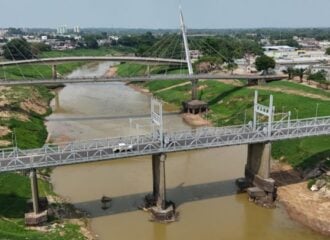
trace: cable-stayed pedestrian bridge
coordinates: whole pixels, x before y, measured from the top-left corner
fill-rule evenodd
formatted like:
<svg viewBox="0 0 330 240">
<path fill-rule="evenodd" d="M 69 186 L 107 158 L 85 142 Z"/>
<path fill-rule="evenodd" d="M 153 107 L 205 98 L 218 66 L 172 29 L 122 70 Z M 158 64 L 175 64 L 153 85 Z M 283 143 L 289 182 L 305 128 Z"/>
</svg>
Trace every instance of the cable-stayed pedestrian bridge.
<svg viewBox="0 0 330 240">
<path fill-rule="evenodd" d="M 125 77 L 97 77 L 75 78 L 67 78 L 31 80 L 26 79 L 22 80 L 0 80 L 0 86 L 30 85 L 39 85 L 64 84 L 87 83 L 96 83 L 119 82 L 145 82 L 159 80 L 163 81 L 180 80 L 186 80 L 190 81 L 197 80 L 215 80 L 219 79 L 224 80 L 228 80 L 232 79 L 237 80 L 251 80 L 256 81 L 261 80 L 266 81 L 272 81 L 285 79 L 288 77 L 285 75 L 251 75 L 221 74 L 196 74 L 192 75 L 184 74 L 173 74 L 169 75 L 151 75 L 147 76 Z"/>
<path fill-rule="evenodd" d="M 162 65 L 160 64 L 173 65 L 180 65 L 187 64 L 186 60 L 176 59 L 163 58 L 147 57 L 142 57 L 120 56 L 107 56 L 103 57 L 97 56 L 76 56 L 74 57 L 66 57 L 44 58 L 32 59 L 13 61 L 8 61 L 0 62 L 0 67 L 13 66 L 32 64 L 56 64 L 68 62 L 81 62 L 85 61 L 90 62 L 100 62 L 104 61 L 119 62 L 133 62 L 142 63 L 155 64 Z"/>
</svg>

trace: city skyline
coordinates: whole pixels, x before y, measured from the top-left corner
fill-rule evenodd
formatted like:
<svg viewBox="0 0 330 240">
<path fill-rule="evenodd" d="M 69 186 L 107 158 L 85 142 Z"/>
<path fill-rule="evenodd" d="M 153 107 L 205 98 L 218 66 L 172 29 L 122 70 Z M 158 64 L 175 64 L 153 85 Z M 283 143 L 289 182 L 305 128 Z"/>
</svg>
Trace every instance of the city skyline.
<svg viewBox="0 0 330 240">
<path fill-rule="evenodd" d="M 200 29 L 204 28 L 213 29 L 244 28 L 278 28 L 329 27 L 330 17 L 327 10 L 330 8 L 330 2 L 326 0 L 319 0 L 317 4 L 311 0 L 291 0 L 287 1 L 281 0 L 275 2 L 270 0 L 234 0 L 230 1 L 216 0 L 207 0 L 202 3 L 196 1 L 190 2 L 187 0 L 170 0 L 166 1 L 154 0 L 143 0 L 139 1 L 125 0 L 120 2 L 101 0 L 81 0 L 78 5 L 76 1 L 70 1 L 59 0 L 55 2 L 47 2 L 40 0 L 23 1 L 21 0 L 3 0 L 1 6 L 2 12 L 0 16 L 0 27 L 41 28 L 56 28 L 63 25 L 74 26 L 80 26 L 84 28 L 96 27 L 103 28 L 123 28 L 174 29 L 179 27 L 178 12 L 178 6 L 182 5 L 188 28 Z M 13 17 L 14 14 L 19 17 Z"/>
</svg>

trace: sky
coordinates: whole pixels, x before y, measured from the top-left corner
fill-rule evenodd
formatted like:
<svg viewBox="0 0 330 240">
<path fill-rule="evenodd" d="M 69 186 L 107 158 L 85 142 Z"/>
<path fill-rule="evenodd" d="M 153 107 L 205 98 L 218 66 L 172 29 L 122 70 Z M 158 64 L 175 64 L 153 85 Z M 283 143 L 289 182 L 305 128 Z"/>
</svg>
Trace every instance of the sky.
<svg viewBox="0 0 330 240">
<path fill-rule="evenodd" d="M 214 28 L 218 29 L 229 28 L 250 28 L 273 27 L 330 27 L 330 0 L 0 0 L 0 27 L 48 27 L 55 28 L 61 25 L 87 27 L 129 28 L 150 28 L 154 29 L 167 28 L 179 28 L 178 6 L 182 5 L 186 23 L 188 28 Z"/>
</svg>

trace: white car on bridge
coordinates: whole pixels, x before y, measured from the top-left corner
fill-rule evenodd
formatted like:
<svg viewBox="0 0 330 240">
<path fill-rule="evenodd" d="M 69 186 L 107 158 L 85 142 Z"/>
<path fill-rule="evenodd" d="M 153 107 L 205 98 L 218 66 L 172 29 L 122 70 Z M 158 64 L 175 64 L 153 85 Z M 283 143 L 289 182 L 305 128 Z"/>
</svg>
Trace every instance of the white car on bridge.
<svg viewBox="0 0 330 240">
<path fill-rule="evenodd" d="M 134 146 L 131 144 L 122 143 L 118 143 L 118 145 L 112 147 L 112 151 L 115 153 L 117 153 L 124 152 L 133 151 Z"/>
</svg>

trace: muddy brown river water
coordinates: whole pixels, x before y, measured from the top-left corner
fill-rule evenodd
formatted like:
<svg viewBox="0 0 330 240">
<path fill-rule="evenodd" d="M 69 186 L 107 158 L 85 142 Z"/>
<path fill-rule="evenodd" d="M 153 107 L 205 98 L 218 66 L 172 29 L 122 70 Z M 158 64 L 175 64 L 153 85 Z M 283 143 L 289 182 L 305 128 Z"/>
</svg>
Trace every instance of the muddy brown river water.
<svg viewBox="0 0 330 240">
<path fill-rule="evenodd" d="M 195 240 L 205 239 L 210 240 L 228 239 L 243 240 L 263 240 L 268 239 L 295 240 L 325 240 L 326 238 L 290 220 L 281 205 L 275 209 L 267 209 L 261 208 L 249 202 L 246 194 L 236 194 L 235 179 L 243 176 L 247 150 L 246 146 L 233 147 L 176 153 L 169 154 L 166 163 L 167 198 L 177 203 L 180 214 L 179 222 L 165 225 L 150 222 L 148 213 L 137 210 L 137 206 L 142 202 L 142 197 L 152 190 L 151 156 L 87 164 L 59 167 L 53 171 L 52 178 L 55 192 L 68 199 L 77 207 L 90 213 L 92 230 L 103 240 L 113 239 L 120 240 L 142 239 L 147 240 L 180 240 L 184 239 Z M 148 122 L 142 118 L 132 122 L 122 116 L 137 116 L 149 114 L 149 97 L 145 96 L 122 83 L 110 83 L 108 84 L 88 84 L 68 85 L 60 91 L 58 101 L 53 101 L 52 105 L 54 112 L 49 118 L 47 125 L 53 141 L 87 139 L 136 134 L 151 131 Z M 166 115 L 165 120 L 165 127 L 167 131 L 189 128 L 181 119 L 179 115 Z M 84 67 L 72 74 L 81 76 L 103 74 L 108 67 L 107 62 L 91 67 Z M 106 210 L 102 210 L 100 200 L 103 195 L 112 197 L 111 207 Z"/>
</svg>

